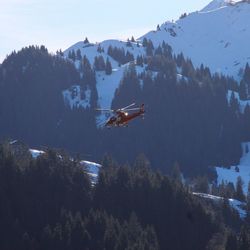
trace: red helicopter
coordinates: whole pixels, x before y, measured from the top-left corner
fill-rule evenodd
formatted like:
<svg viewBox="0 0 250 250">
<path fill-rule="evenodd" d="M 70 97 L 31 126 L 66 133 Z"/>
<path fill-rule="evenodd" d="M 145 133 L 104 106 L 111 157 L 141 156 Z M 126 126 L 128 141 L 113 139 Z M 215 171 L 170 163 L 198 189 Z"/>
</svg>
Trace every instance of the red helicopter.
<svg viewBox="0 0 250 250">
<path fill-rule="evenodd" d="M 141 116 L 143 119 L 144 117 L 144 112 L 145 114 L 144 105 L 143 103 L 140 107 L 134 108 L 129 108 L 135 105 L 135 103 L 133 103 L 123 108 L 115 110 L 109 109 L 95 109 L 98 111 L 113 113 L 115 113 L 105 122 L 104 126 L 109 128 L 112 127 L 126 127 L 128 126 L 128 122 L 135 118 Z M 138 111 L 129 114 L 130 111 Z"/>
</svg>

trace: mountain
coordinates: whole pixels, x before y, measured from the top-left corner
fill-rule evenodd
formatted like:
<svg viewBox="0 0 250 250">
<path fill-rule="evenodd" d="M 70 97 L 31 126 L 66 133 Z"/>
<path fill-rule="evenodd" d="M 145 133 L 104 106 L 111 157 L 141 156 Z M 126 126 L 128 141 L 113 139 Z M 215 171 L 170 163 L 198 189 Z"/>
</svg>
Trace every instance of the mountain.
<svg viewBox="0 0 250 250">
<path fill-rule="evenodd" d="M 109 59 L 113 69 L 112 74 L 107 75 L 100 71 L 96 74 L 96 85 L 99 98 L 99 106 L 105 108 L 110 108 L 115 91 L 119 84 L 127 65 L 119 62 L 109 52 L 109 47 L 121 49 L 125 53 L 130 53 L 135 60 L 139 56 L 147 56 L 147 50 L 143 44 L 143 40 L 147 39 L 152 41 L 154 48 L 156 48 L 164 42 L 170 45 L 175 55 L 183 53 L 184 57 L 191 59 L 194 66 L 199 68 L 201 64 L 210 68 L 211 73 L 218 73 L 234 77 L 239 83 L 243 76 L 245 67 L 247 62 L 250 62 L 249 40 L 250 34 L 250 24 L 248 21 L 250 10 L 250 6 L 249 1 L 236 1 L 214 0 L 201 10 L 183 16 L 175 22 L 166 22 L 157 28 L 157 30 L 149 32 L 135 41 L 106 40 L 102 42 L 94 44 L 85 41 L 76 43 L 64 51 L 64 56 L 68 59 L 70 52 L 79 50 L 82 56 L 86 56 L 93 66 L 96 57 L 103 56 L 104 60 Z M 181 70 L 177 70 L 179 80 L 183 78 L 187 79 L 185 75 L 181 74 Z M 136 67 L 137 73 L 141 73 L 146 68 Z M 81 64 L 76 59 L 75 64 L 78 69 Z"/>
<path fill-rule="evenodd" d="M 250 110 L 246 101 L 239 107 L 237 96 L 241 98 L 242 94 L 236 95 L 240 89 L 238 84 L 230 78 L 211 74 L 210 69 L 203 66 L 195 69 L 191 60 L 187 59 L 181 54 L 174 54 L 172 48 L 164 42 L 158 48 L 151 39 L 136 40 L 132 38 L 126 41 L 108 40 L 96 44 L 90 43 L 87 39 L 72 46 L 63 53 L 59 51 L 56 55 L 50 55 L 44 47 L 29 47 L 9 55 L 0 67 L 0 116 L 1 120 L 0 129 L 0 138 L 11 138 L 25 141 L 33 147 L 38 147 L 47 145 L 58 148 L 67 148 L 71 153 L 81 152 L 92 156 L 89 160 L 98 161 L 106 153 L 113 155 L 120 163 L 133 162 L 137 156 L 144 152 L 153 166 L 168 174 L 177 161 L 184 175 L 200 175 L 209 172 L 211 179 L 215 178 L 215 170 L 207 166 L 228 166 L 237 165 L 242 154 L 241 142 L 250 140 L 249 126 L 246 125 L 250 119 Z M 145 103 L 146 113 L 144 121 L 138 119 L 132 123 L 128 129 L 115 129 L 110 132 L 103 129 L 98 129 L 96 125 L 102 125 L 106 115 L 99 116 L 95 109 L 99 106 L 105 108 L 117 108 L 125 106 L 133 102 Z M 250 68 L 246 67 L 242 91 L 245 96 L 249 95 L 249 82 Z"/>
<path fill-rule="evenodd" d="M 170 45 L 173 49 L 174 53 L 178 54 L 182 52 L 185 56 L 191 58 L 195 66 L 198 66 L 202 63 L 210 68 L 210 71 L 233 76 L 233 77 L 238 80 L 242 77 L 239 73 L 240 69 L 245 67 L 246 63 L 250 61 L 249 41 L 250 33 L 250 21 L 249 23 L 250 6 L 249 1 L 236 1 L 214 0 L 201 10 L 183 16 L 178 20 L 174 22 L 167 22 L 161 25 L 157 31 L 151 31 L 139 39 L 141 40 L 144 38 L 151 39 L 155 47 L 164 41 Z"/>
<path fill-rule="evenodd" d="M 86 56 L 88 59 L 91 65 L 93 65 L 96 57 L 102 56 L 105 62 L 107 59 L 110 61 L 112 68 L 112 74 L 108 75 L 102 70 L 97 71 L 96 76 L 96 85 L 99 97 L 99 103 L 100 107 L 107 108 L 111 106 L 112 99 L 122 77 L 128 63 L 123 64 L 109 55 L 108 51 L 110 47 L 119 49 L 125 53 L 125 55 L 129 53 L 129 54 L 133 55 L 133 60 L 139 55 L 145 55 L 145 50 L 141 43 L 131 42 L 128 43 L 124 41 L 114 40 L 106 40 L 102 42 L 95 44 L 83 42 L 79 42 L 73 45 L 64 51 L 65 58 L 69 58 L 70 52 L 74 51 L 76 52 L 79 50 L 82 56 Z M 75 66 L 79 69 L 80 65 L 80 61 L 75 59 Z M 69 102 L 72 102 L 71 98 Z"/>
</svg>

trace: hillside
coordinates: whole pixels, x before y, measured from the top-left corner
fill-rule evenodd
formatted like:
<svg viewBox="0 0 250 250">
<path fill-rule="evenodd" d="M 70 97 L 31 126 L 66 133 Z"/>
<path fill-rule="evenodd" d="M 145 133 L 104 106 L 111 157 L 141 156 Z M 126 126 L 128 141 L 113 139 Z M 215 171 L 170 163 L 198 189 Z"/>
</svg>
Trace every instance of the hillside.
<svg viewBox="0 0 250 250">
<path fill-rule="evenodd" d="M 78 42 L 64 51 L 64 56 L 68 58 L 70 52 L 79 50 L 82 56 L 86 56 L 93 66 L 95 58 L 102 55 L 105 61 L 108 59 L 111 63 L 113 69 L 112 74 L 107 76 L 101 72 L 96 73 L 97 85 L 97 90 L 99 98 L 99 106 L 103 108 L 110 108 L 115 91 L 119 84 L 127 64 L 120 63 L 108 53 L 109 47 L 115 47 L 127 53 L 128 52 L 132 55 L 134 60 L 139 56 L 147 57 L 147 50 L 143 43 L 143 39 L 151 40 L 155 49 L 164 42 L 170 45 L 175 55 L 183 53 L 184 57 L 190 58 L 195 67 L 200 67 L 201 64 L 208 67 L 212 73 L 216 73 L 234 77 L 239 83 L 244 75 L 244 70 L 247 62 L 250 62 L 250 55 L 248 43 L 250 35 L 250 23 L 248 22 L 250 10 L 250 4 L 246 1 L 237 1 L 215 0 L 201 10 L 185 15 L 174 22 L 166 22 L 160 26 L 155 31 L 151 31 L 136 40 L 132 41 L 107 40 L 96 44 L 87 42 Z M 76 67 L 79 68 L 79 63 L 76 58 Z M 179 74 L 180 79 L 187 76 Z M 139 68 L 137 70 L 139 74 L 143 70 Z M 177 73 L 181 73 L 181 69 L 177 69 Z"/>
<path fill-rule="evenodd" d="M 0 146 L 0 179 L 1 183 L 0 196 L 0 216 L 1 220 L 0 229 L 0 249 L 38 250 L 99 249 L 164 249 L 168 247 L 174 250 L 205 249 L 207 245 L 216 244 L 211 242 L 218 232 L 225 235 L 220 226 L 199 202 L 182 187 L 167 177 L 149 170 L 143 162 L 135 168 L 113 166 L 111 162 L 106 161 L 105 168 L 101 169 L 97 184 L 93 186 L 83 164 L 75 159 L 73 161 L 65 152 L 63 156 L 54 151 L 50 150 L 33 159 L 28 151 L 17 159 L 17 151 L 12 151 L 7 144 Z M 196 235 L 200 235 L 197 240 L 192 240 Z"/>
<path fill-rule="evenodd" d="M 52 55 L 43 47 L 34 47 L 25 48 L 8 56 L 0 67 L 0 94 L 1 138 L 10 138 L 27 141 L 33 147 L 48 145 L 53 147 L 66 148 L 73 152 L 81 152 L 91 155 L 92 160 L 98 161 L 106 152 L 115 156 L 119 162 L 132 162 L 139 154 L 144 153 L 149 159 L 153 167 L 161 170 L 165 173 L 169 173 L 176 162 L 180 165 L 181 170 L 185 175 L 192 176 L 204 174 L 209 174 L 209 178 L 214 179 L 216 172 L 208 166 L 228 166 L 237 165 L 242 154 L 241 142 L 250 140 L 248 121 L 250 116 L 248 102 L 238 102 L 243 93 L 237 82 L 230 78 L 212 74 L 209 68 L 203 66 L 195 68 L 191 60 L 186 58 L 181 54 L 176 55 L 171 47 L 164 42 L 156 48 L 151 40 L 145 39 L 141 42 L 132 39 L 125 41 L 108 40 L 97 44 L 93 44 L 87 40 L 77 43 L 64 52 Z M 115 130 L 110 133 L 98 127 L 106 118 L 105 114 L 101 116 L 94 110 L 99 106 L 105 108 L 116 108 L 125 106 L 135 101 L 139 103 L 145 103 L 146 111 L 145 120 L 136 119 L 128 130 L 123 129 Z M 249 89 L 249 66 L 244 73 L 244 87 Z M 218 10 L 239 6 L 244 6 L 248 3 L 239 3 L 233 6 L 227 5 Z"/>
</svg>

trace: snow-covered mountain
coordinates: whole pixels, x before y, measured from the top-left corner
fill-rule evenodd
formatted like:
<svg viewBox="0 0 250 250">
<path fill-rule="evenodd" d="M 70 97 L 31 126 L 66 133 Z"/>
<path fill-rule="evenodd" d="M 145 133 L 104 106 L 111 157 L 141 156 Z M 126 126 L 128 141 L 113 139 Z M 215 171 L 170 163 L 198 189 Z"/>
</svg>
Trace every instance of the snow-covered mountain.
<svg viewBox="0 0 250 250">
<path fill-rule="evenodd" d="M 125 70 L 128 64 L 120 65 L 118 61 L 114 60 L 111 56 L 108 55 L 108 49 L 110 46 L 115 47 L 120 49 L 124 49 L 125 53 L 130 52 L 135 58 L 139 55 L 145 55 L 145 50 L 140 43 L 134 42 L 130 42 L 129 47 L 126 41 L 114 40 L 106 40 L 102 42 L 94 44 L 90 43 L 79 42 L 73 45 L 64 51 L 64 56 L 67 58 L 70 52 L 80 50 L 82 56 L 86 56 L 91 64 L 93 66 L 95 57 L 102 56 L 106 62 L 108 57 L 112 67 L 112 74 L 108 75 L 103 71 L 98 71 L 96 74 L 97 88 L 99 99 L 99 103 L 100 107 L 104 108 L 110 108 L 111 104 L 115 91 L 119 84 Z M 70 103 L 70 106 L 77 106 L 81 103 L 87 103 L 75 97 L 73 101 L 70 97 L 72 90 L 65 90 L 63 94 L 66 99 L 66 103 Z M 80 62 L 76 59 L 75 64 L 76 68 L 80 68 Z M 137 71 L 140 70 L 139 66 Z M 65 95 L 66 92 L 69 95 Z"/>
<path fill-rule="evenodd" d="M 210 68 L 212 72 L 216 72 L 234 76 L 238 81 L 240 77 L 239 73 L 240 69 L 245 67 L 246 63 L 250 61 L 249 38 L 250 40 L 250 5 L 249 1 L 240 1 L 214 0 L 200 11 L 194 12 L 174 22 L 167 22 L 161 25 L 157 31 L 151 31 L 139 39 L 141 40 L 144 38 L 151 39 L 155 46 L 162 43 L 163 40 L 171 46 L 176 54 L 183 52 L 184 56 L 191 58 L 195 66 L 198 66 L 202 63 Z"/>
<path fill-rule="evenodd" d="M 198 67 L 202 63 L 210 68 L 213 73 L 222 73 L 226 75 L 233 76 L 236 80 L 240 81 L 242 77 L 240 73 L 250 59 L 249 41 L 250 37 L 250 6 L 249 1 L 214 0 L 201 10 L 187 15 L 174 22 L 167 22 L 163 24 L 155 31 L 151 31 L 146 34 L 134 42 L 127 43 L 127 41 L 113 40 L 106 40 L 100 43 L 78 42 L 64 51 L 64 56 L 67 58 L 70 52 L 80 50 L 82 56 L 86 55 L 92 65 L 96 56 L 102 55 L 105 61 L 108 58 L 112 66 L 112 74 L 107 76 L 103 70 L 96 73 L 97 87 L 100 108 L 109 108 L 111 104 L 115 91 L 119 84 L 127 65 L 121 65 L 114 59 L 108 55 L 108 50 L 109 46 L 116 47 L 132 54 L 136 60 L 137 55 L 146 55 L 145 49 L 142 45 L 143 38 L 151 39 L 155 48 L 164 41 L 171 46 L 175 54 L 183 53 L 185 57 L 190 57 L 194 65 Z M 63 93 L 65 102 L 72 106 L 88 106 L 88 93 L 85 93 L 86 100 L 81 100 L 78 94 L 74 94 L 72 90 L 67 90 Z M 80 61 L 76 60 L 75 64 L 77 68 L 80 67 Z M 145 69 L 140 67 L 136 67 L 138 73 Z M 78 88 L 78 93 L 81 91 L 78 86 L 77 82 L 74 89 Z M 177 79 L 181 79 L 183 75 L 177 75 Z"/>
</svg>

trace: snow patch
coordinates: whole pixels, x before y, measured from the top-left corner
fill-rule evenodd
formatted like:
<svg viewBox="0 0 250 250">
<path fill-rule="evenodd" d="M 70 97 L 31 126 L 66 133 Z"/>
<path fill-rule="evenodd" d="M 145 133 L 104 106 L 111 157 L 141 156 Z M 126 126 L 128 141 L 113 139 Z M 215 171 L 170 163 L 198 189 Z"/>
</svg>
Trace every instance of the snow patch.
<svg viewBox="0 0 250 250">
<path fill-rule="evenodd" d="M 44 151 L 35 149 L 29 149 L 30 152 L 33 158 L 35 158 L 35 159 L 40 156 L 40 155 L 46 153 Z"/>
<path fill-rule="evenodd" d="M 237 211 L 239 215 L 242 219 L 246 217 L 246 212 L 243 208 L 247 205 L 246 204 L 245 202 L 241 202 L 237 200 L 233 199 L 228 199 L 229 203 L 233 209 L 234 208 Z M 199 193 L 193 192 L 193 195 L 201 197 L 201 198 L 213 200 L 215 202 L 220 202 L 224 200 L 225 198 L 218 196 L 208 194 L 204 193 Z"/>
<path fill-rule="evenodd" d="M 102 166 L 100 164 L 88 161 L 87 161 L 84 160 L 80 162 L 81 165 L 85 167 L 88 174 L 91 178 L 91 180 L 93 184 L 96 183 L 98 177 L 99 171 Z"/>
</svg>

